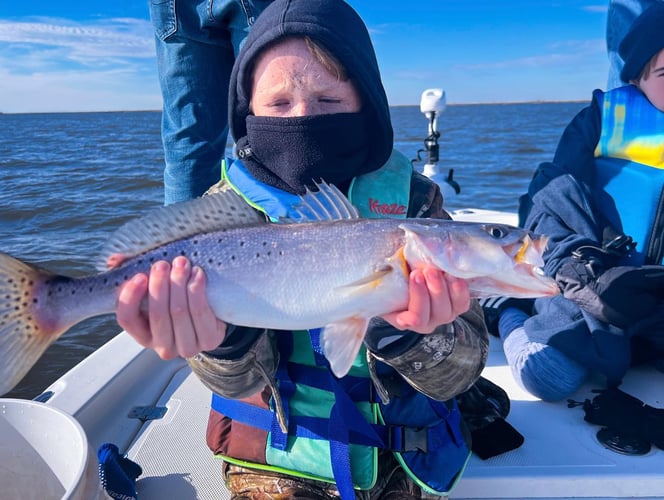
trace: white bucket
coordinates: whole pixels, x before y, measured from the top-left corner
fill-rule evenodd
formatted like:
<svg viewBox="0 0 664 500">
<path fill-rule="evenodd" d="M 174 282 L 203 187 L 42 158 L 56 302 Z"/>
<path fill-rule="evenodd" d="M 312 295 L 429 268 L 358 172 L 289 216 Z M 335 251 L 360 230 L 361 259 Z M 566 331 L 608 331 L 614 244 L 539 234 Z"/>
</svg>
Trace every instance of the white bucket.
<svg viewBox="0 0 664 500">
<path fill-rule="evenodd" d="M 15 499 L 96 499 L 101 497 L 98 475 L 98 466 L 96 457 L 91 451 L 84 431 L 75 419 L 60 410 L 35 401 L 0 398 L 0 497 Z"/>
</svg>

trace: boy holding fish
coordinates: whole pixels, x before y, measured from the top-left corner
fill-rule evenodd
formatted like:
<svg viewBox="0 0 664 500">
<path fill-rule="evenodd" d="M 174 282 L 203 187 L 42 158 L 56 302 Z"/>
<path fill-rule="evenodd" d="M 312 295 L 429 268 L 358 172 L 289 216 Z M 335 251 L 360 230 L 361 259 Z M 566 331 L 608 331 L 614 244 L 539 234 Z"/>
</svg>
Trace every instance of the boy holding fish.
<svg viewBox="0 0 664 500">
<path fill-rule="evenodd" d="M 520 220 L 523 227 L 549 235 L 554 243 L 545 254 L 545 273 L 556 278 L 563 292 L 562 296 L 536 300 L 532 318 L 520 308 L 504 308 L 497 326 L 514 376 L 529 392 L 545 400 L 561 400 L 573 394 L 594 370 L 603 375 L 609 386 L 618 386 L 627 370 L 633 363 L 648 361 L 661 362 L 664 358 L 664 269 L 661 265 L 664 249 L 661 240 L 664 205 L 661 200 L 664 184 L 664 2 L 656 1 L 637 18 L 620 45 L 620 55 L 625 62 L 620 79 L 630 84 L 605 92 L 596 90 L 590 105 L 579 113 L 565 129 L 552 162 L 540 165 L 520 203 Z"/>
<path fill-rule="evenodd" d="M 51 343 L 73 325 L 89 317 L 116 311 L 118 322 L 142 345 L 164 357 L 185 356 L 196 374 L 214 392 L 207 436 L 209 447 L 223 459 L 223 473 L 233 498 L 418 498 L 447 494 L 461 474 L 470 452 L 455 397 L 474 386 L 487 360 L 488 336 L 480 308 L 471 298 L 501 294 L 528 297 L 557 294 L 558 286 L 539 271 L 546 239 L 506 225 L 450 221 L 438 186 L 413 170 L 407 158 L 394 151 L 389 109 L 368 31 L 356 12 L 342 0 L 275 0 L 257 20 L 233 68 L 229 100 L 231 128 L 239 159 L 222 163 L 222 179 L 208 196 L 165 206 L 118 229 L 103 250 L 99 274 L 75 278 L 57 275 L 0 252 L 0 394 L 12 388 Z M 473 387 L 474 402 L 466 407 L 477 423 L 471 431 L 507 416 L 507 402 L 499 408 L 485 402 L 482 388 Z"/>
<path fill-rule="evenodd" d="M 330 372 L 316 350 L 316 332 L 278 332 L 269 329 L 240 327 L 218 321 L 206 301 L 206 274 L 184 258 L 153 264 L 149 277 L 141 273 L 122 288 L 117 314 L 119 323 L 143 345 L 157 351 L 163 357 L 189 357 L 193 369 L 216 394 L 207 436 L 212 451 L 224 457 L 223 473 L 234 498 L 315 498 L 350 497 L 355 487 L 358 498 L 423 498 L 448 491 L 460 473 L 467 454 L 453 397 L 471 386 L 479 376 L 487 355 L 487 336 L 481 313 L 464 282 L 430 266 L 409 270 L 409 298 L 405 308 L 370 320 L 364 343 L 369 352 L 355 358 L 349 375 L 338 379 L 326 374 L 321 381 L 312 381 L 314 374 Z M 393 136 L 387 102 L 371 42 L 363 22 L 348 5 L 338 0 L 278 0 L 268 7 L 255 23 L 233 69 L 229 105 L 231 130 L 241 160 L 224 165 L 222 189 L 231 188 L 272 219 L 285 216 L 284 207 L 320 179 L 340 188 L 367 218 L 373 216 L 369 207 L 377 202 L 399 205 L 404 216 L 446 218 L 439 188 L 412 170 L 408 161 L 393 150 Z M 424 448 L 439 470 L 421 470 L 414 457 L 423 450 L 404 442 L 395 450 L 377 436 L 354 436 L 375 432 L 378 410 L 392 425 L 424 429 Z M 252 408 L 271 413 L 280 425 L 264 428 L 247 417 Z M 300 429 L 298 416 L 307 416 L 328 435 L 316 440 Z M 425 434 L 442 432 L 441 421 L 453 432 L 441 438 L 438 450 Z M 350 380 L 369 390 L 363 396 L 353 395 Z M 139 305 L 147 295 L 149 304 L 147 316 L 141 313 Z M 403 458 L 405 467 L 399 464 L 392 452 Z M 354 403 L 344 404 L 350 390 Z M 381 393 L 383 402 L 369 397 Z M 408 414 L 416 407 L 419 415 Z"/>
</svg>

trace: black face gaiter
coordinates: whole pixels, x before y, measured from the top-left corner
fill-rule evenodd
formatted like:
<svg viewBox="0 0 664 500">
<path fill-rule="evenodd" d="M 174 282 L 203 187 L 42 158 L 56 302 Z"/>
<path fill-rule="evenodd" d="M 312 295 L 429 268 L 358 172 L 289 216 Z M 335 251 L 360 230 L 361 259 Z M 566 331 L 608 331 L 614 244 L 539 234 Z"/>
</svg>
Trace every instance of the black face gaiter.
<svg viewBox="0 0 664 500">
<path fill-rule="evenodd" d="M 251 174 L 258 180 L 283 190 L 297 194 L 304 194 L 306 186 L 311 187 L 322 179 L 343 189 L 348 181 L 358 175 L 372 171 L 382 166 L 373 164 L 368 157 L 369 145 L 369 136 L 366 125 L 367 121 L 363 113 L 344 113 L 298 117 L 259 117 L 251 115 L 246 117 L 247 136 L 239 140 L 237 146 L 238 155 Z"/>
</svg>

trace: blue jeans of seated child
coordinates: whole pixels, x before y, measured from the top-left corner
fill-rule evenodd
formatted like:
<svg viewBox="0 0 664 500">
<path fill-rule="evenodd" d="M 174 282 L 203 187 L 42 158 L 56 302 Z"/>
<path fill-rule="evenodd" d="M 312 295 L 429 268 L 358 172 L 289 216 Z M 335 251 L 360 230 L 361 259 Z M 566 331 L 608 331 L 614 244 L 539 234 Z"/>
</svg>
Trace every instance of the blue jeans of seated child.
<svg viewBox="0 0 664 500">
<path fill-rule="evenodd" d="M 228 93 L 231 70 L 240 47 L 256 17 L 272 0 L 150 0 L 150 14 L 155 34 L 158 74 L 163 99 L 162 138 L 165 159 L 164 182 L 166 204 L 198 197 L 220 178 L 220 163 L 225 154 L 228 132 Z"/>
<path fill-rule="evenodd" d="M 536 397 L 546 401 L 558 401 L 568 397 L 576 391 L 587 379 L 590 373 L 588 369 L 567 356 L 557 349 L 548 345 L 530 341 L 525 332 L 523 325 L 528 315 L 519 309 L 513 308 L 507 308 L 500 317 L 498 328 L 500 336 L 503 341 L 503 349 L 514 378 L 521 387 Z"/>
<path fill-rule="evenodd" d="M 630 82 L 622 82 L 620 78 L 620 73 L 623 67 L 624 63 L 618 52 L 619 45 L 629 29 L 632 23 L 641 12 L 656 2 L 662 0 L 610 0 L 607 14 L 606 37 L 606 43 L 609 61 L 609 72 L 607 86 L 607 91 L 626 84 Z"/>
</svg>

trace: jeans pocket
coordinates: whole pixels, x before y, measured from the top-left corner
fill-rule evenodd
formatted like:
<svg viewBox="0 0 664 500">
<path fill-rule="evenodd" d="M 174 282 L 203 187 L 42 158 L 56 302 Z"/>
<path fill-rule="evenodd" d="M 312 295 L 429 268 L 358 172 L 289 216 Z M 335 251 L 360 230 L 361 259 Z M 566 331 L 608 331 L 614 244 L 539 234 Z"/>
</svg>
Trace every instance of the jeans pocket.
<svg viewBox="0 0 664 500">
<path fill-rule="evenodd" d="M 150 15 L 154 29 L 155 35 L 163 41 L 177 32 L 177 21 L 175 7 L 176 0 L 151 0 L 150 5 Z"/>
<path fill-rule="evenodd" d="M 270 4 L 272 0 L 240 0 L 239 2 L 243 9 L 244 13 L 246 17 L 246 22 L 247 26 L 251 26 L 255 21 L 257 16 Z"/>
</svg>

